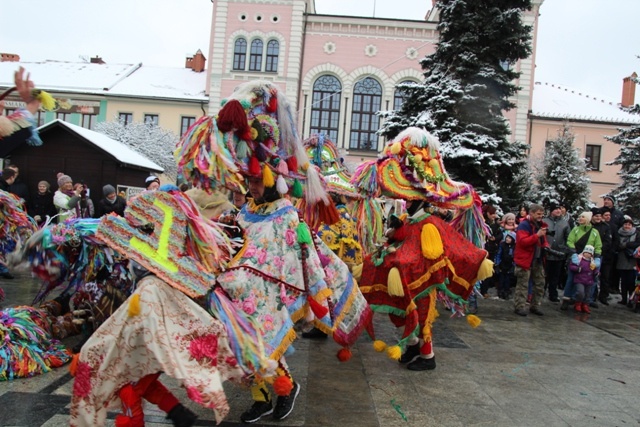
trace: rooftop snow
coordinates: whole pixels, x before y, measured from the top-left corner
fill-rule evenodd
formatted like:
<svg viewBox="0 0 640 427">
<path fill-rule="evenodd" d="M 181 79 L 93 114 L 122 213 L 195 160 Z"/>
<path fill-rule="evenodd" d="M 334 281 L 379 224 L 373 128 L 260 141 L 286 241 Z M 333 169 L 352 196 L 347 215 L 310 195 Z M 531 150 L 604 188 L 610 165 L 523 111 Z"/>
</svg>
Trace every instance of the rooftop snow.
<svg viewBox="0 0 640 427">
<path fill-rule="evenodd" d="M 640 116 L 621 110 L 617 103 L 594 97 L 586 92 L 554 84 L 536 82 L 534 86 L 532 108 L 532 115 L 539 117 L 568 119 L 631 124 L 640 123 Z"/>
<path fill-rule="evenodd" d="M 42 62 L 0 62 L 0 87 L 13 87 L 13 74 L 22 65 L 30 74 L 37 87 L 52 92 L 67 92 L 130 96 L 135 97 L 151 97 L 177 99 L 208 100 L 204 93 L 206 84 L 206 72 L 197 73 L 188 68 L 146 67 L 141 64 L 104 64 L 78 63 L 46 60 Z"/>
<path fill-rule="evenodd" d="M 58 123 L 87 140 L 99 148 L 108 153 L 124 164 L 131 165 L 150 170 L 160 172 L 164 172 L 163 168 L 141 154 L 136 152 L 124 144 L 105 135 L 64 121 L 57 119 L 38 128 L 40 132 L 56 123 Z"/>
</svg>

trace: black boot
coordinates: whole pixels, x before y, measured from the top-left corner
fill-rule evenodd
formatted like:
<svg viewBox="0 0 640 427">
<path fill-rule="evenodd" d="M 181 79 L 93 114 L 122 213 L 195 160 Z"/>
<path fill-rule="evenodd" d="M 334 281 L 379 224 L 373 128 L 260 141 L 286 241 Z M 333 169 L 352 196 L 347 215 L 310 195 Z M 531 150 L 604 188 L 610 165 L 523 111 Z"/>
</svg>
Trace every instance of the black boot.
<svg viewBox="0 0 640 427">
<path fill-rule="evenodd" d="M 183 405 L 179 403 L 170 410 L 167 416 L 167 418 L 172 420 L 174 427 L 190 427 L 194 425 L 197 419 L 197 415 Z"/>
</svg>

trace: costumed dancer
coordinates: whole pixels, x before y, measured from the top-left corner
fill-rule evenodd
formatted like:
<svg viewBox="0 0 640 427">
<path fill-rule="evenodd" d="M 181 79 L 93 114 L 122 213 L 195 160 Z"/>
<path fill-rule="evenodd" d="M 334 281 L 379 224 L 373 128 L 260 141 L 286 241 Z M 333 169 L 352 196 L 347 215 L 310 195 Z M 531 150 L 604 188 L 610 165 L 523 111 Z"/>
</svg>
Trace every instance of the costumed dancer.
<svg viewBox="0 0 640 427">
<path fill-rule="evenodd" d="M 246 376 L 268 368 L 265 350 L 255 325 L 227 299 L 219 288 L 212 288 L 220 271 L 228 261 L 231 248 L 227 237 L 216 224 L 201 216 L 192 200 L 175 187 L 168 186 L 157 190 L 144 192 L 130 201 L 122 218 L 113 214 L 101 218 L 95 236 L 106 245 L 129 258 L 138 280 L 135 293 L 103 323 L 83 346 L 74 367 L 75 377 L 71 410 L 71 426 L 104 426 L 107 408 L 120 405 L 123 413 L 116 417 L 116 426 L 144 426 L 143 399 L 155 404 L 168 414 L 174 426 L 192 426 L 196 420 L 196 415 L 183 405 L 158 379 L 161 372 L 180 381 L 191 400 L 214 411 L 218 424 L 230 410 L 221 382 L 228 380 L 241 383 Z"/>
<path fill-rule="evenodd" d="M 256 374 L 252 388 L 253 406 L 241 416 L 243 422 L 252 423 L 271 413 L 276 420 L 284 419 L 291 413 L 301 385 L 292 380 L 283 355 L 297 336 L 293 328 L 295 321 L 306 319 L 331 336 L 343 347 L 337 355 L 343 361 L 350 357 L 349 346 L 353 344 L 372 314 L 345 264 L 319 239 L 313 239 L 309 228 L 321 223 L 333 224 L 338 218 L 338 213 L 322 185 L 318 170 L 310 165 L 294 125 L 293 111 L 281 91 L 271 83 L 257 81 L 239 86 L 225 103 L 216 117 L 205 117 L 196 122 L 183 138 L 176 153 L 180 174 L 197 187 L 206 189 L 225 187 L 232 191 L 245 192 L 246 179 L 252 197 L 235 217 L 244 233 L 245 243 L 226 270 L 218 276 L 218 281 L 234 301 L 262 325 L 261 333 L 269 351 L 268 356 L 277 366 L 275 378 Z M 304 220 L 285 195 L 303 199 L 301 210 Z M 267 382 L 273 382 L 273 388 L 278 398 L 274 408 Z"/>
<path fill-rule="evenodd" d="M 445 171 L 439 151 L 438 140 L 420 128 L 408 128 L 387 144 L 378 160 L 365 163 L 358 168 L 351 182 L 362 191 L 372 196 L 382 195 L 407 201 L 407 213 L 396 212 L 388 237 L 388 245 L 365 258 L 360 275 L 360 289 L 375 312 L 387 313 L 395 326 L 404 328 L 399 345 L 390 347 L 380 341 L 374 341 L 374 347 L 379 351 L 387 350 L 387 354 L 414 371 L 430 370 L 436 367 L 432 343 L 432 324 L 437 317 L 436 300 L 441 300 L 454 316 L 464 316 L 466 300 L 473 290 L 474 283 L 493 273 L 493 263 L 486 258 L 486 251 L 475 246 L 453 227 L 435 215 L 426 212 L 423 208 L 425 201 L 438 207 L 466 209 L 470 212 L 462 214 L 459 227 L 471 232 L 483 232 L 479 199 L 470 185 L 451 181 Z M 471 314 L 467 319 L 474 327 L 479 323 L 479 319 Z M 374 339 L 373 323 L 368 330 Z"/>
<path fill-rule="evenodd" d="M 355 232 L 358 237 L 358 243 L 361 247 L 361 251 L 365 254 L 373 252 L 384 240 L 383 231 L 383 220 L 384 216 L 383 205 L 375 198 L 363 197 L 350 182 L 351 176 L 343 162 L 334 143 L 323 134 L 315 134 L 304 141 L 307 153 L 312 164 L 318 167 L 326 183 L 328 192 L 333 195 L 339 195 L 340 202 L 336 204 L 343 218 L 345 211 L 355 220 L 356 228 Z M 339 205 L 346 206 L 341 210 Z"/>
</svg>

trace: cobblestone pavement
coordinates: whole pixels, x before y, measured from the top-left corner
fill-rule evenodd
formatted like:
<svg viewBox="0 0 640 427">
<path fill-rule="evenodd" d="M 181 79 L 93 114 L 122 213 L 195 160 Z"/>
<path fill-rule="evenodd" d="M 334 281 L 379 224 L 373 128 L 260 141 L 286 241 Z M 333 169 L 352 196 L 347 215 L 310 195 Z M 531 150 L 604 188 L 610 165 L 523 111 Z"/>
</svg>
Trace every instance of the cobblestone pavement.
<svg viewBox="0 0 640 427">
<path fill-rule="evenodd" d="M 341 364 L 335 356 L 339 347 L 329 340 L 298 340 L 295 344 L 295 353 L 288 358 L 294 378 L 303 386 L 293 413 L 280 423 L 265 416 L 262 425 L 301 426 L 546 426 L 627 426 L 640 424 L 637 400 L 640 393 L 640 315 L 616 303 L 619 297 L 615 296 L 610 306 L 602 306 L 588 315 L 559 310 L 559 305 L 545 301 L 543 317 L 531 315 L 523 318 L 514 314 L 512 303 L 491 298 L 479 301 L 479 316 L 484 322 L 473 330 L 464 319 L 450 319 L 440 306 L 441 315 L 434 328 L 437 370 L 412 373 L 374 350 L 368 337 L 361 337 L 349 362 Z M 34 378 L 0 382 L 0 426 L 68 426 L 72 378 L 64 367 Z M 3 307 L 30 303 L 39 285 L 25 273 L 18 273 L 17 279 L 0 281 L 8 296 Z M 248 390 L 225 385 L 232 410 L 223 426 L 238 426 L 240 415 L 251 403 Z M 189 401 L 177 383 L 166 377 L 162 380 L 192 409 L 199 414 L 198 426 L 215 426 L 212 413 Z M 375 318 L 377 336 L 391 343 L 397 333 L 383 315 Z M 145 409 L 147 426 L 171 426 L 160 410 L 150 405 Z M 107 425 L 112 426 L 116 413 L 109 413 Z M 74 345 L 74 339 L 69 339 L 64 344 Z"/>
</svg>

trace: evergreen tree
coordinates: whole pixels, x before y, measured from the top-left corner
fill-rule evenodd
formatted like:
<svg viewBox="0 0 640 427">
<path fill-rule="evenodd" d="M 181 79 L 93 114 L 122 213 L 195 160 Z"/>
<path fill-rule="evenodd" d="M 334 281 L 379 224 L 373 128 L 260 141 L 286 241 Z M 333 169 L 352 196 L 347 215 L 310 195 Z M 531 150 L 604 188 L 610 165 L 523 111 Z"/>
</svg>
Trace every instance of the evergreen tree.
<svg viewBox="0 0 640 427">
<path fill-rule="evenodd" d="M 151 123 L 133 122 L 125 125 L 123 122 L 116 119 L 115 121 L 97 123 L 95 129 L 98 132 L 104 134 L 113 139 L 120 142 L 159 165 L 164 169 L 164 174 L 170 178 L 175 179 L 177 175 L 177 165 L 173 153 L 179 138 L 176 134 Z"/>
<path fill-rule="evenodd" d="M 544 160 L 540 170 L 535 174 L 537 183 L 534 188 L 533 199 L 546 204 L 564 202 L 570 212 L 577 212 L 590 206 L 590 179 L 587 175 L 587 171 L 584 159 L 579 157 L 577 149 L 573 147 L 575 136 L 566 122 L 559 131 L 556 139 L 548 141 L 545 151 Z"/>
<path fill-rule="evenodd" d="M 439 42 L 434 53 L 424 58 L 421 63 L 425 78 L 423 84 L 399 84 L 398 89 L 404 91 L 406 100 L 399 110 L 380 113 L 386 120 L 379 133 L 391 139 L 408 126 L 422 126 L 440 139 L 446 169 L 453 177 L 472 184 L 478 191 L 487 194 L 503 192 L 514 186 L 515 178 L 526 172 L 524 160 L 526 153 L 520 144 L 510 144 L 508 140 L 510 133 L 509 125 L 502 113 L 515 106 L 509 99 L 520 89 L 513 83 L 520 75 L 508 65 L 530 56 L 531 27 L 522 24 L 521 14 L 531 8 L 531 0 L 439 0 L 435 5 L 440 11 Z"/>
<path fill-rule="evenodd" d="M 607 137 L 607 139 L 621 146 L 618 156 L 611 162 L 606 163 L 612 165 L 620 165 L 621 169 L 618 173 L 622 181 L 621 183 L 613 192 L 621 209 L 634 218 L 640 218 L 640 125 L 636 125 L 625 129 L 619 129 L 619 133 L 612 137 Z M 636 104 L 634 107 L 625 110 L 635 114 L 640 114 L 640 105 Z"/>
</svg>

